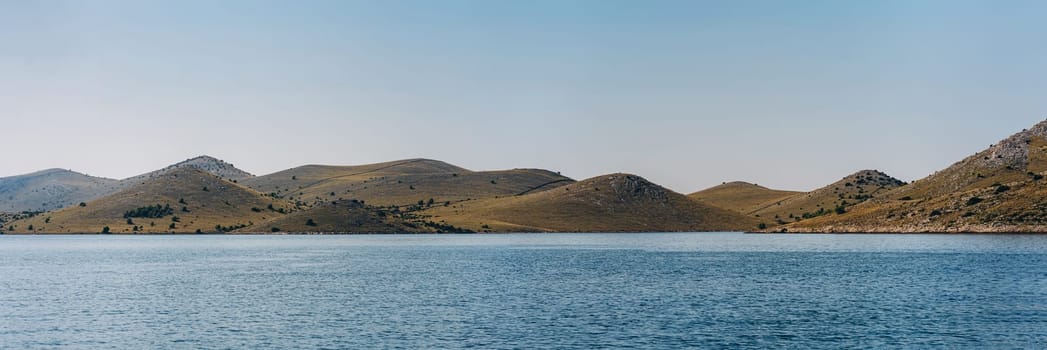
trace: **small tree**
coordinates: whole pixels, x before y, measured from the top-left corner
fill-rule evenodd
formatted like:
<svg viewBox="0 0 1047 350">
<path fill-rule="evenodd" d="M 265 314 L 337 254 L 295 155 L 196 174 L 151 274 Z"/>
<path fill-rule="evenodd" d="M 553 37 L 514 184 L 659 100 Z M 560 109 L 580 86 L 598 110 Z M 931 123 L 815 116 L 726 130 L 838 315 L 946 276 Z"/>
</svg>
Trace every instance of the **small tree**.
<svg viewBox="0 0 1047 350">
<path fill-rule="evenodd" d="M 79 205 L 81 207 L 86 207 L 87 204 L 84 202 L 80 202 Z"/>
<path fill-rule="evenodd" d="M 108 226 L 104 226 L 101 232 L 103 234 L 109 234 L 110 232 L 110 227 Z"/>
<path fill-rule="evenodd" d="M 310 219 L 307 220 L 306 225 L 309 226 L 313 227 L 317 226 L 317 225 L 314 220 L 310 218 Z"/>
</svg>

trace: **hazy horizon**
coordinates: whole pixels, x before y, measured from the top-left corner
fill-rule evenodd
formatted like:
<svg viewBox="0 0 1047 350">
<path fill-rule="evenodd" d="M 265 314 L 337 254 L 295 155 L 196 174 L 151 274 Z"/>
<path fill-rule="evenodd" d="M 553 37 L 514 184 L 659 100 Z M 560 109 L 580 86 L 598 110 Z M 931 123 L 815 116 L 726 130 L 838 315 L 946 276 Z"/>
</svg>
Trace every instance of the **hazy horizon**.
<svg viewBox="0 0 1047 350">
<path fill-rule="evenodd" d="M 98 1 L 0 2 L 0 96 L 4 154 L 0 178 L 57 167 L 110 178 L 127 178 L 200 155 L 215 156 L 257 176 L 305 164 L 353 165 L 411 158 L 432 158 L 471 169 L 544 168 L 578 179 L 614 172 L 634 173 L 679 192 L 688 193 L 728 181 L 745 181 L 782 189 L 811 190 L 861 169 L 878 169 L 907 182 L 922 178 L 1044 119 L 1047 114 L 1047 47 L 1036 43 L 1047 37 L 1046 3 L 1031 1 L 822 2 L 574 1 L 489 2 L 280 1 L 176 2 Z"/>
</svg>

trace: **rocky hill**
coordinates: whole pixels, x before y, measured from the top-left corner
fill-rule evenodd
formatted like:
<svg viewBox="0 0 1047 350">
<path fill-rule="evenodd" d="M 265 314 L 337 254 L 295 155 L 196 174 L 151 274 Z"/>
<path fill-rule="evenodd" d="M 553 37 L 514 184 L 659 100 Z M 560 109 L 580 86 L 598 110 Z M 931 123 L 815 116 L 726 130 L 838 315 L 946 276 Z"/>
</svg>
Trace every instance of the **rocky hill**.
<svg viewBox="0 0 1047 350">
<path fill-rule="evenodd" d="M 243 170 L 238 169 L 234 165 L 219 159 L 205 155 L 185 160 L 155 171 L 150 172 L 123 180 L 122 182 L 129 185 L 141 182 L 143 180 L 156 177 L 174 169 L 187 168 L 192 168 L 201 170 L 224 179 L 237 182 L 243 180 L 252 178 L 255 176 Z"/>
<path fill-rule="evenodd" d="M 787 230 L 797 232 L 1040 232 L 1047 232 L 1047 181 L 1043 181 L 1047 171 L 1047 120 L 1013 135 L 986 149 L 930 176 L 894 190 L 864 204 L 851 208 L 846 214 L 807 220 L 790 225 Z"/>
</svg>

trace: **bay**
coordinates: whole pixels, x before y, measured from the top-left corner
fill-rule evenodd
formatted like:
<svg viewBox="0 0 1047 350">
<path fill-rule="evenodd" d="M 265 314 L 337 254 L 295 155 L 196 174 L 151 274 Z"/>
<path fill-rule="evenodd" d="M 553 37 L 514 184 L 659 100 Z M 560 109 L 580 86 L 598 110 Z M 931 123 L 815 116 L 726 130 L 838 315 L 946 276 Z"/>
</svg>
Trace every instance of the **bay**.
<svg viewBox="0 0 1047 350">
<path fill-rule="evenodd" d="M 1047 344 L 1047 235 L 757 235 L 734 233 L 667 233 L 655 234 L 364 235 L 348 236 L 0 236 L 0 348 L 170 348 L 175 349 L 280 348 L 719 348 L 814 347 L 902 348 L 913 347 L 1031 348 Z"/>
</svg>

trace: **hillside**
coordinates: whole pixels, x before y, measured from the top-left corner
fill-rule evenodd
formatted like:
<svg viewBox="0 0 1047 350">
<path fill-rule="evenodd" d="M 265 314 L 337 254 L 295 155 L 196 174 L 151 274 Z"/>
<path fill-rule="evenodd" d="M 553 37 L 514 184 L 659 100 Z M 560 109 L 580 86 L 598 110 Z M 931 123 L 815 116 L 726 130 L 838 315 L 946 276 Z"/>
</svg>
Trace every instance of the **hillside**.
<svg viewBox="0 0 1047 350">
<path fill-rule="evenodd" d="M 756 228 L 756 223 L 752 218 L 724 209 L 712 207 L 695 201 L 650 182 L 638 176 L 626 174 L 613 174 L 593 178 L 562 187 L 516 196 L 468 201 L 444 206 L 439 205 L 426 210 L 420 214 L 433 221 L 477 231 L 505 232 L 625 232 L 752 230 Z"/>
<path fill-rule="evenodd" d="M 306 205 L 316 205 L 331 201 L 357 199 L 373 205 L 393 205 L 404 206 L 431 199 L 437 202 L 455 202 L 470 199 L 508 196 L 561 186 L 575 181 L 550 171 L 534 169 L 522 169 L 476 172 L 442 162 L 425 159 L 411 159 L 392 162 L 354 166 L 334 166 L 308 165 L 246 180 L 241 183 L 257 190 Z"/>
<path fill-rule="evenodd" d="M 219 159 L 205 155 L 189 159 L 173 164 L 162 169 L 153 171 L 126 179 L 122 180 L 123 184 L 130 185 L 164 174 L 173 169 L 186 168 L 192 168 L 201 170 L 224 179 L 236 182 L 254 177 L 255 176 L 243 170 L 237 169 L 234 165 Z"/>
<path fill-rule="evenodd" d="M 119 181 L 111 179 L 90 176 L 68 170 L 56 169 L 50 169 L 23 175 L 0 178 L 0 212 L 46 211 L 74 205 L 117 191 L 120 187 Z"/>
<path fill-rule="evenodd" d="M 786 229 L 791 231 L 834 232 L 1047 232 L 1047 181 L 1043 181 L 1047 167 L 1047 120 L 1013 135 L 986 149 L 962 160 L 943 170 L 854 208 L 844 215 L 820 218 L 791 225 Z"/>
<path fill-rule="evenodd" d="M 802 193 L 795 191 L 776 190 L 753 184 L 739 181 L 726 183 L 687 195 L 691 199 L 714 206 L 739 212 L 748 215 L 771 204 Z"/>
<path fill-rule="evenodd" d="M 295 212 L 285 216 L 271 219 L 237 231 L 240 232 L 258 233 L 273 232 L 312 233 L 422 233 L 453 232 L 460 231 L 453 228 L 436 225 L 420 220 L 414 219 L 412 215 L 394 208 L 382 208 L 370 206 L 356 200 L 341 200 L 328 202 L 311 209 Z"/>
<path fill-rule="evenodd" d="M 184 168 L 195 168 L 235 182 L 253 177 L 253 175 L 236 168 L 233 165 L 212 157 L 202 156 L 177 163 L 161 169 L 122 180 L 93 177 L 67 170 L 51 169 L 24 175 L 0 178 L 0 212 L 47 211 L 73 206 L 111 194 L 156 177 L 173 169 Z"/>
<path fill-rule="evenodd" d="M 272 219 L 294 210 L 290 203 L 266 197 L 262 194 L 193 167 L 176 167 L 151 177 L 118 192 L 86 203 L 55 211 L 41 214 L 31 218 L 8 223 L 6 228 L 9 233 L 101 233 L 104 227 L 110 227 L 110 233 L 183 233 L 227 231 Z"/>
<path fill-rule="evenodd" d="M 769 226 L 775 226 L 822 216 L 836 215 L 841 211 L 845 211 L 850 207 L 874 198 L 884 196 L 892 190 L 906 184 L 902 181 L 876 170 L 861 170 L 829 185 L 809 192 L 791 196 L 777 201 L 766 203 L 760 208 L 750 213 L 760 221 Z"/>
</svg>

